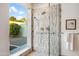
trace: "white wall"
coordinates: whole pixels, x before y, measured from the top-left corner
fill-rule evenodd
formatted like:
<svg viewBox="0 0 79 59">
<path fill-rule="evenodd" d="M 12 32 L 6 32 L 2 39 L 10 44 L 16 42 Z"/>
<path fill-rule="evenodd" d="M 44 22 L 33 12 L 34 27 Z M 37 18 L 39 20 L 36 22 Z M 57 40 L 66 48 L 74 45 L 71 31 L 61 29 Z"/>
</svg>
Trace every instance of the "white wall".
<svg viewBox="0 0 79 59">
<path fill-rule="evenodd" d="M 79 51 L 75 52 L 77 51 L 69 51 L 64 47 L 66 47 L 65 42 L 66 44 L 66 40 L 68 36 L 68 33 L 79 33 L 79 4 L 75 3 L 77 4 L 73 3 L 74 4 L 71 3 L 69 4 L 61 4 L 61 32 L 63 32 L 63 34 L 61 34 L 61 39 L 62 37 L 61 42 L 61 54 L 64 55 L 79 55 Z M 76 30 L 66 30 L 65 27 L 66 27 L 65 24 L 66 20 L 65 22 L 66 19 L 76 19 L 77 21 L 76 20 L 77 26 Z"/>
<path fill-rule="evenodd" d="M 0 2 L 0 56 L 3 55 L 9 55 L 9 40 L 10 42 L 9 37 L 9 25 L 8 12 L 8 4 L 3 4 L 5 3 L 1 4 Z"/>
</svg>

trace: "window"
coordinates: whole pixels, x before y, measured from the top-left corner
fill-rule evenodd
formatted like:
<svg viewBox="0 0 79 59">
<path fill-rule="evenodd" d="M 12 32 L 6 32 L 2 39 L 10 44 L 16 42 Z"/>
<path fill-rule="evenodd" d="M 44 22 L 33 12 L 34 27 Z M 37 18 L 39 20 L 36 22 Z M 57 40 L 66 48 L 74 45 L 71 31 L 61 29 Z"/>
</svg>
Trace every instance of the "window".
<svg viewBox="0 0 79 59">
<path fill-rule="evenodd" d="M 31 10 L 30 9 L 26 8 L 27 6 L 23 5 L 23 4 L 19 4 L 19 3 L 11 3 L 11 4 L 9 4 L 9 26 L 11 27 L 9 28 L 9 37 L 10 37 L 10 51 L 11 51 L 11 54 L 15 53 L 15 52 L 22 50 L 22 49 L 27 48 L 29 46 L 30 47 L 31 44 L 31 19 L 30 18 L 31 18 L 31 16 L 30 13 L 31 13 Z M 30 36 L 28 37 L 28 36 Z M 30 12 L 29 12 L 30 11 Z M 29 38 L 30 37 L 30 38 Z M 30 44 L 30 45 L 29 44 Z"/>
</svg>

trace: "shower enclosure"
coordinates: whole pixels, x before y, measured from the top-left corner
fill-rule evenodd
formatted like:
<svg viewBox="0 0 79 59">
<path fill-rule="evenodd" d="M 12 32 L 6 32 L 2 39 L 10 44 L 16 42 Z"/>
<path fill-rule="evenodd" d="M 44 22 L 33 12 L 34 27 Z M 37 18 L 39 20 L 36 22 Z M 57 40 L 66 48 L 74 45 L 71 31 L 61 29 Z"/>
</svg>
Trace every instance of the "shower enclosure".
<svg viewBox="0 0 79 59">
<path fill-rule="evenodd" d="M 34 24 L 33 22 L 34 27 L 33 25 L 34 36 L 33 43 L 33 47 L 36 52 L 35 51 L 34 55 L 38 55 L 45 56 L 43 55 L 47 56 L 49 55 L 52 56 L 56 56 L 60 55 L 60 31 L 61 33 L 60 29 L 61 31 L 60 27 L 61 29 L 60 25 L 61 27 L 60 20 L 60 4 L 52 4 L 51 3 L 49 4 L 44 3 L 46 4 L 39 4 L 41 3 L 33 5 L 34 6 L 33 11 L 33 20 Z"/>
</svg>

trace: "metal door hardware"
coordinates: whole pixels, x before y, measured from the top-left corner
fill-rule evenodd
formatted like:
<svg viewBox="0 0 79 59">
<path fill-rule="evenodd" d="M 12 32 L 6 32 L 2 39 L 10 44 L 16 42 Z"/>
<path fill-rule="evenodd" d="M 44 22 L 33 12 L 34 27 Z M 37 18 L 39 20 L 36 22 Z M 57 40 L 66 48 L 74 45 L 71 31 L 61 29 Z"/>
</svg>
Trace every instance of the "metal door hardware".
<svg viewBox="0 0 79 59">
<path fill-rule="evenodd" d="M 46 28 L 49 32 L 50 31 L 50 27 L 49 26 Z"/>
</svg>

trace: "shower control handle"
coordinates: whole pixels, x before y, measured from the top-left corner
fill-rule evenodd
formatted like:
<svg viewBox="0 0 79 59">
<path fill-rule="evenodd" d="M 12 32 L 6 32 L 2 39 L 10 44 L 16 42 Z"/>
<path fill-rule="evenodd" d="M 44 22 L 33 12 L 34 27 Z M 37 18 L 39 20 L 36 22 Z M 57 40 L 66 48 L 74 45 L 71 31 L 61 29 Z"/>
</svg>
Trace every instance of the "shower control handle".
<svg viewBox="0 0 79 59">
<path fill-rule="evenodd" d="M 48 29 L 46 30 L 50 31 L 50 27 L 49 26 L 45 28 Z"/>
</svg>

